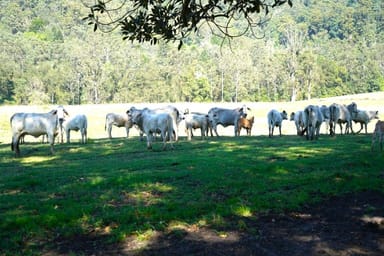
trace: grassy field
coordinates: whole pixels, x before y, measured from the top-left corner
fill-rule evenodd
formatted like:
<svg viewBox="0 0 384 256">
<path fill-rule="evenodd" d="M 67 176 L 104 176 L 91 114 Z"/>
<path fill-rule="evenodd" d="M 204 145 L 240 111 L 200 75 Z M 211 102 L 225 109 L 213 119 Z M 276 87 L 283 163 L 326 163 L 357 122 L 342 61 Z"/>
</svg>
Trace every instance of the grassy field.
<svg viewBox="0 0 384 256">
<path fill-rule="evenodd" d="M 48 146 L 28 137 L 28 143 L 21 146 L 21 158 L 14 158 L 10 148 L 9 116 L 14 112 L 34 109 L 48 111 L 50 107 L 1 107 L 0 174 L 0 255 L 15 255 L 58 254 L 57 246 L 64 241 L 72 241 L 89 236 L 98 237 L 105 243 L 113 244 L 123 242 L 129 237 L 142 242 L 143 246 L 154 237 L 157 231 L 170 232 L 206 227 L 217 231 L 218 236 L 224 236 L 227 225 L 234 225 L 240 230 L 248 229 L 241 218 L 256 218 L 259 213 L 293 210 L 328 197 L 353 191 L 372 190 L 384 191 L 384 152 L 370 151 L 371 134 L 365 134 L 330 137 L 323 134 L 318 141 L 307 141 L 294 135 L 293 124 L 287 121 L 283 132 L 287 135 L 268 139 L 266 122 L 257 123 L 252 136 L 210 138 L 204 141 L 198 139 L 188 142 L 184 136 L 175 145 L 175 150 L 161 151 L 161 143 L 155 143 L 153 151 L 147 151 L 144 143 L 139 141 L 134 130 L 130 139 L 118 138 L 111 140 L 105 138 L 104 117 L 107 112 L 124 112 L 130 105 L 91 106 L 67 107 L 71 114 L 75 111 L 86 113 L 92 126 L 89 133 L 89 143 L 83 146 L 78 143 L 80 136 L 74 132 L 74 143 L 56 145 L 56 154 L 50 157 Z M 259 120 L 265 121 L 266 110 L 270 108 L 285 109 L 290 112 L 305 106 L 308 102 L 292 103 L 275 103 L 254 104 Z M 382 112 L 384 99 L 371 96 L 354 99 L 362 109 L 377 109 Z M 124 136 L 124 129 L 114 129 L 113 133 L 120 137 Z M 205 108 L 209 105 L 189 105 L 190 109 Z M 233 133 L 231 128 L 221 130 L 224 135 Z M 350 103 L 351 98 L 337 100 Z M 336 100 L 328 99 L 318 103 Z"/>
</svg>

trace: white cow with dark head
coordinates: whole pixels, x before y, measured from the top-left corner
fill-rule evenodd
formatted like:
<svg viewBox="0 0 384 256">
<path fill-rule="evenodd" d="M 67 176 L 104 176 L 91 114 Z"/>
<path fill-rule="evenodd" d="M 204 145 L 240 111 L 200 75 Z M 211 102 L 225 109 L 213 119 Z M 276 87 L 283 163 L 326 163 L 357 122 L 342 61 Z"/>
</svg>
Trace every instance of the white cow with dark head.
<svg viewBox="0 0 384 256">
<path fill-rule="evenodd" d="M 286 111 L 284 110 L 281 112 L 278 111 L 274 109 L 273 109 L 269 111 L 267 115 L 269 131 L 269 137 L 273 137 L 274 127 L 278 127 L 279 129 L 279 133 L 280 137 L 282 135 L 281 130 L 283 120 L 287 120 L 288 119 Z"/>
</svg>

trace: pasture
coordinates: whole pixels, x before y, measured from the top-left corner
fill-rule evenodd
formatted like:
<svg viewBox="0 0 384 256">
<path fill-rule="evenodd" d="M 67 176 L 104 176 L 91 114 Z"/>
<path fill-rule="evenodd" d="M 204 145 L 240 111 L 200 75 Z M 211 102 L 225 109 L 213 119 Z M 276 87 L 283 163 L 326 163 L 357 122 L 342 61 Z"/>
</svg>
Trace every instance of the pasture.
<svg viewBox="0 0 384 256">
<path fill-rule="evenodd" d="M 371 135 L 375 120 L 368 125 L 369 134 L 347 135 L 331 137 L 321 134 L 319 140 L 309 141 L 296 136 L 293 122 L 283 121 L 283 137 L 268 138 L 266 114 L 270 108 L 285 109 L 288 113 L 305 107 L 309 102 L 290 103 L 258 103 L 248 104 L 257 112 L 252 136 L 232 137 L 233 127 L 222 129 L 222 137 L 201 141 L 197 135 L 191 142 L 182 137 L 173 150 L 162 151 L 160 142 L 154 143 L 154 151 L 148 151 L 144 142 L 139 141 L 134 128 L 129 139 L 124 139 L 125 129 L 113 127 L 112 134 L 115 138 L 110 141 L 104 128 L 105 113 L 112 112 L 123 114 L 132 105 L 139 107 L 149 105 L 143 104 L 67 106 L 69 113 L 85 113 L 89 121 L 88 144 L 81 146 L 79 133 L 71 133 L 73 144 L 55 144 L 56 155 L 48 155 L 49 146 L 31 137 L 26 138 L 27 143 L 20 146 L 21 158 L 15 158 L 10 148 L 11 133 L 9 126 L 9 117 L 16 111 L 50 111 L 50 106 L 1 106 L 0 112 L 0 255 L 102 255 L 113 248 L 123 255 L 138 253 L 154 245 L 160 234 L 170 234 L 178 240 L 198 230 L 211 230 L 218 241 L 225 242 L 234 230 L 258 237 L 260 232 L 247 224 L 249 220 L 257 220 L 260 215 L 268 213 L 281 213 L 298 210 L 331 197 L 353 192 L 370 191 L 384 192 L 384 152 L 370 151 Z M 340 103 L 350 103 L 353 99 L 361 109 L 378 110 L 383 121 L 384 93 L 372 95 L 311 101 L 317 104 Z M 201 111 L 215 104 L 187 104 L 191 111 Z M 366 216 L 375 209 L 367 207 Z M 241 104 L 225 104 L 236 107 Z M 179 129 L 183 137 L 182 125 Z M 180 104 L 179 110 L 185 106 Z"/>
</svg>

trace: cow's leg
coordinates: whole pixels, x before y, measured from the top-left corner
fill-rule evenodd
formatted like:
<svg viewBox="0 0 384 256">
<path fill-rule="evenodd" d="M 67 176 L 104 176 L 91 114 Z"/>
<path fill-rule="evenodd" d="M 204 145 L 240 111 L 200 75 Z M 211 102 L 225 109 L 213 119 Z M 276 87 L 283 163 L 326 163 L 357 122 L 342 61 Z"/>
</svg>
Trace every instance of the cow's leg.
<svg viewBox="0 0 384 256">
<path fill-rule="evenodd" d="M 207 137 L 208 135 L 208 129 L 212 138 L 213 137 L 212 128 L 212 124 L 208 124 Z"/>
<path fill-rule="evenodd" d="M 201 129 L 201 139 L 204 140 L 205 133 L 204 128 L 204 126 L 201 126 L 200 131 Z"/>
<path fill-rule="evenodd" d="M 374 146 L 377 134 L 378 131 L 375 129 L 372 135 L 371 152 L 372 151 L 373 151 Z"/>
<path fill-rule="evenodd" d="M 67 139 L 67 143 L 70 143 L 70 130 L 69 128 L 66 132 Z"/>
<path fill-rule="evenodd" d="M 352 121 L 349 121 L 349 127 L 352 134 L 354 134 L 354 132 L 352 126 Z"/>
<path fill-rule="evenodd" d="M 147 149 L 152 149 L 152 141 L 151 143 L 152 139 L 152 133 L 148 132 L 147 135 Z"/>
<path fill-rule="evenodd" d="M 174 132 L 173 130 L 174 136 L 174 140 L 177 141 L 178 141 L 178 128 L 177 123 L 175 120 L 173 123 L 173 128 Z M 173 134 L 169 134 L 169 138 L 170 142 L 172 140 L 171 135 Z"/>
<path fill-rule="evenodd" d="M 281 125 L 279 125 L 279 135 L 282 136 L 281 129 Z"/>
<path fill-rule="evenodd" d="M 112 139 L 111 130 L 112 132 L 112 124 L 109 124 L 108 127 L 108 135 L 109 139 Z"/>
<path fill-rule="evenodd" d="M 20 151 L 19 147 L 20 139 L 21 136 L 18 134 L 17 134 L 12 137 L 12 146 L 11 146 L 13 151 L 15 151 L 15 155 L 16 157 L 20 156 Z"/>
<path fill-rule="evenodd" d="M 129 136 L 129 127 L 128 126 L 124 127 L 126 128 L 126 138 L 130 137 Z"/>
<path fill-rule="evenodd" d="M 383 149 L 383 139 L 384 135 L 383 132 L 379 132 L 379 136 L 380 150 L 381 152 Z"/>
<path fill-rule="evenodd" d="M 59 124 L 61 124 L 59 126 L 60 130 L 59 128 L 60 132 L 60 139 L 61 143 L 64 143 L 64 137 L 63 139 L 64 133 L 63 135 L 64 131 L 63 126 L 62 124 L 63 120 L 59 120 Z"/>
<path fill-rule="evenodd" d="M 234 129 L 235 136 L 239 136 L 239 128 L 237 127 L 236 126 L 235 124 Z"/>
<path fill-rule="evenodd" d="M 212 127 L 217 137 L 219 137 L 217 130 L 217 125 L 215 125 Z"/>
<path fill-rule="evenodd" d="M 172 140 L 171 135 L 172 134 L 167 134 L 165 130 L 162 130 L 161 132 L 161 136 L 163 140 L 163 143 L 162 150 L 166 150 L 166 143 L 168 139 L 168 135 L 169 137 L 170 142 Z"/>
<path fill-rule="evenodd" d="M 187 131 L 187 135 L 189 142 L 191 140 L 192 136 L 192 128 L 190 127 L 188 127 L 186 131 Z"/>
<path fill-rule="evenodd" d="M 55 153 L 54 150 L 54 142 L 55 138 L 54 134 L 48 134 L 47 132 L 47 139 L 50 145 L 50 151 L 52 155 Z"/>
<path fill-rule="evenodd" d="M 82 144 L 85 144 L 87 141 L 87 132 L 86 128 L 82 128 L 81 131 L 82 140 Z"/>
</svg>

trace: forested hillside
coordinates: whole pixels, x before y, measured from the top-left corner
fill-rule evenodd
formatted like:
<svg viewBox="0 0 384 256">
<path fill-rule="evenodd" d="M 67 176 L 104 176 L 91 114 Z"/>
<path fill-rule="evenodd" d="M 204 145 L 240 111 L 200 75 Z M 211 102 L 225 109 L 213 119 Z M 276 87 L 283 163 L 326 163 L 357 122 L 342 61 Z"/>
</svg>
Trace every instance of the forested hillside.
<svg viewBox="0 0 384 256">
<path fill-rule="evenodd" d="M 89 10 L 80 1 L 74 0 L 0 0 L 0 104 L 74 104 L 97 103 L 148 102 L 279 101 L 309 99 L 315 97 L 326 97 L 384 90 L 384 2 L 380 0 L 329 0 L 319 1 L 309 0 L 293 1 L 294 7 L 285 6 L 273 11 L 270 21 L 257 30 L 236 38 L 229 43 L 212 34 L 208 27 L 202 26 L 199 33 L 187 39 L 181 49 L 177 50 L 177 44 L 141 45 L 123 41 L 118 30 L 106 34 L 96 31 L 83 20 Z M 239 21 L 232 30 L 241 29 L 243 21 Z"/>
</svg>

